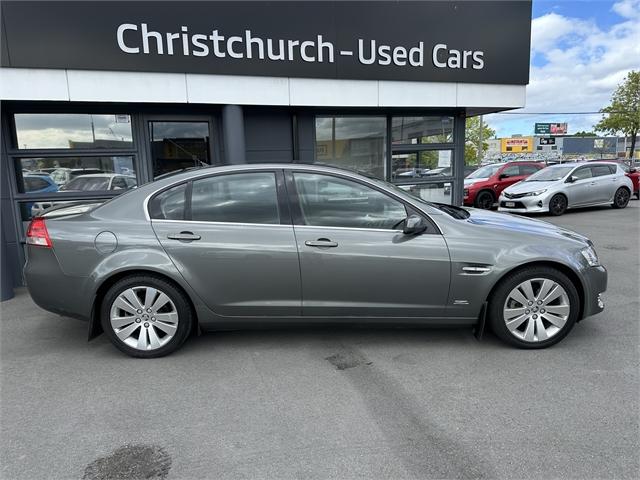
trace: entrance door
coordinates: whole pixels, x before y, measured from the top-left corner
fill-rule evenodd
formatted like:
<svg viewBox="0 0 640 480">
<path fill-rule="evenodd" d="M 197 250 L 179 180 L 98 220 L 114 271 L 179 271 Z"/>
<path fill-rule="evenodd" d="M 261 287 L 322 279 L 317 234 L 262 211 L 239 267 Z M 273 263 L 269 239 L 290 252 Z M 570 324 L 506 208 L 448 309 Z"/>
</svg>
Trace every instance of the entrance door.
<svg viewBox="0 0 640 480">
<path fill-rule="evenodd" d="M 151 118 L 146 120 L 146 127 L 149 140 L 150 156 L 152 163 L 151 177 L 155 179 L 171 172 L 188 168 L 207 166 L 212 164 L 212 148 L 211 141 L 212 135 L 211 120 L 207 117 L 172 117 L 168 118 Z"/>
<path fill-rule="evenodd" d="M 295 232 L 299 252 L 304 316 L 370 317 L 437 317 L 443 315 L 448 297 L 450 270 L 449 252 L 443 238 L 433 227 L 422 235 L 409 236 L 402 233 L 402 224 L 407 215 L 404 204 L 382 192 L 355 181 L 334 176 L 314 173 L 294 172 L 292 182 L 297 193 Z"/>
</svg>

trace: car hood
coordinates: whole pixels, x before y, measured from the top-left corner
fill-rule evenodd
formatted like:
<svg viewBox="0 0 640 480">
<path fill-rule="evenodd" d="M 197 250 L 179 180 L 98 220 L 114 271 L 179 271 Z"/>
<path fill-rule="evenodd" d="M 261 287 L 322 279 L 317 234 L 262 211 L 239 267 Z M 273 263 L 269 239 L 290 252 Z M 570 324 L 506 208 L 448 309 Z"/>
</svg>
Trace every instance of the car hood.
<svg viewBox="0 0 640 480">
<path fill-rule="evenodd" d="M 535 181 L 529 182 L 521 181 L 505 189 L 504 191 L 512 194 L 516 194 L 532 192 L 547 189 L 557 185 L 558 181 Z"/>
<path fill-rule="evenodd" d="M 464 179 L 464 186 L 467 187 L 474 184 L 474 183 L 483 182 L 488 180 L 488 176 L 487 178 L 480 178 Z"/>
<path fill-rule="evenodd" d="M 466 221 L 472 224 L 508 231 L 566 239 L 570 239 L 585 244 L 590 245 L 593 243 L 585 236 L 580 234 L 544 221 L 532 219 L 522 216 L 505 213 L 499 213 L 473 208 L 469 208 L 470 217 Z"/>
</svg>

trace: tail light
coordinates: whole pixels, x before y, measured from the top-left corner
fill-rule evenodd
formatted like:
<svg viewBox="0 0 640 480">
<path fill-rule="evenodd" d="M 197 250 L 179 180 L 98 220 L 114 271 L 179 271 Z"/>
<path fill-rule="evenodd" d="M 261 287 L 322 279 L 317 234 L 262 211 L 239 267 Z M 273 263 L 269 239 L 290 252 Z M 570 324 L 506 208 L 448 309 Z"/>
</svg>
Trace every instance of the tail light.
<svg viewBox="0 0 640 480">
<path fill-rule="evenodd" d="M 26 243 L 31 245 L 40 246 L 48 248 L 52 248 L 52 243 L 47 230 L 45 223 L 45 219 L 41 217 L 35 217 L 30 223 L 26 235 Z"/>
</svg>

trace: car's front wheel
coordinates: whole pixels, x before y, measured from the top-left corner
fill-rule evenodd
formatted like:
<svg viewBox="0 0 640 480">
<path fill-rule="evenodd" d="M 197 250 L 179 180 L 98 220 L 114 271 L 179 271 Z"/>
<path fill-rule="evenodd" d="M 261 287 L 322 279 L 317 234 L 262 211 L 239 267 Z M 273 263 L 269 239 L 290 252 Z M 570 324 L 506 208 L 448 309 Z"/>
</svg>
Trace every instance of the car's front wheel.
<svg viewBox="0 0 640 480">
<path fill-rule="evenodd" d="M 495 334 L 504 341 L 520 348 L 544 348 L 552 345 L 563 339 L 573 327 L 579 315 L 579 296 L 576 288 L 568 277 L 558 270 L 547 267 L 529 267 L 511 274 L 502 280 L 493 294 L 489 304 L 489 321 Z"/>
<path fill-rule="evenodd" d="M 144 358 L 152 358 L 166 355 L 178 349 L 189 335 L 193 319 L 189 302 L 184 293 L 171 283 L 164 279 L 153 275 L 133 275 L 120 280 L 109 289 L 103 298 L 101 312 L 101 319 L 103 330 L 116 347 L 130 356 Z"/>
<path fill-rule="evenodd" d="M 555 216 L 559 216 L 565 213 L 566 209 L 567 211 L 568 203 L 567 198 L 561 194 L 556 194 L 550 199 L 549 204 L 549 211 L 551 215 Z"/>
<path fill-rule="evenodd" d="M 495 202 L 495 196 L 489 191 L 486 190 L 479 192 L 475 199 L 474 206 L 477 208 L 489 210 L 492 208 Z"/>
<path fill-rule="evenodd" d="M 622 186 L 615 192 L 614 199 L 612 206 L 613 208 L 620 209 L 625 208 L 628 204 L 630 200 L 630 191 Z"/>
</svg>

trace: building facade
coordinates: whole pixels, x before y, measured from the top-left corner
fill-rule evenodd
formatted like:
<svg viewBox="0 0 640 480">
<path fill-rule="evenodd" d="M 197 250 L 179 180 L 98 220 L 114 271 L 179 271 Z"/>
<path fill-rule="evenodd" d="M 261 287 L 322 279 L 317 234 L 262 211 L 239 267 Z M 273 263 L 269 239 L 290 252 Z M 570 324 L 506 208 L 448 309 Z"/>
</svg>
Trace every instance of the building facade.
<svg viewBox="0 0 640 480">
<path fill-rule="evenodd" d="M 531 2 L 8 2 L 2 6 L 2 61 L 0 93 L 2 104 L 2 269 L 15 285 L 21 284 L 24 234 L 31 217 L 60 202 L 103 201 L 136 186 L 180 169 L 212 165 L 265 162 L 318 162 L 358 170 L 392 182 L 426 199 L 461 204 L 466 116 L 524 107 L 529 71 Z"/>
</svg>

